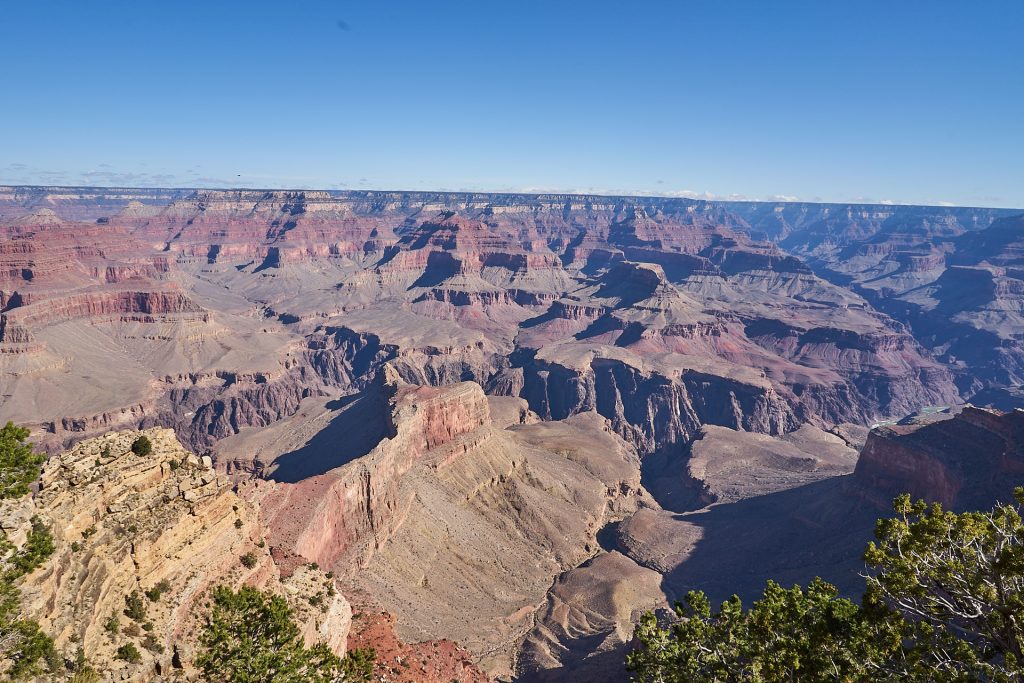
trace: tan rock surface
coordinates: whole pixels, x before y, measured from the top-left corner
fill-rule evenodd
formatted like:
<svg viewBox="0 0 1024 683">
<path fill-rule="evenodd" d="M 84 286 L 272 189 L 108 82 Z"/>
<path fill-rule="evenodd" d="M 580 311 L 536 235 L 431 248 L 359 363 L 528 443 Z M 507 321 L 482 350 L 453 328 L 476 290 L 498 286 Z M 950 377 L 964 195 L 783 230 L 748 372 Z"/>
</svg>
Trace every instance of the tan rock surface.
<svg viewBox="0 0 1024 683">
<path fill-rule="evenodd" d="M 251 584 L 286 596 L 309 642 L 327 642 L 336 652 L 344 652 L 351 616 L 350 606 L 340 592 L 327 597 L 330 581 L 322 571 L 303 567 L 284 578 L 262 541 L 264 534 L 255 509 L 232 492 L 228 480 L 214 471 L 208 460 L 186 452 L 169 429 L 113 433 L 87 441 L 47 461 L 33 509 L 52 527 L 57 549 L 48 561 L 25 579 L 21 587 L 29 616 L 36 618 L 61 650 L 71 651 L 80 646 L 94 667 L 117 680 L 150 681 L 181 666 L 188 673 L 204 597 L 211 586 Z M 144 632 L 125 615 L 126 597 L 137 591 L 141 594 L 164 580 L 171 586 L 155 603 L 143 598 L 153 637 L 165 649 L 161 654 L 142 647 Z M 144 660 L 132 666 L 113 658 L 116 648 L 129 641 L 137 643 Z M 153 442 L 152 454 L 136 456 L 129 447 L 143 433 Z M 112 635 L 104 626 L 113 615 L 120 621 L 120 633 Z M 252 568 L 243 567 L 239 556 L 251 552 L 258 560 Z M 323 607 L 313 607 L 307 598 L 321 594 Z"/>
</svg>

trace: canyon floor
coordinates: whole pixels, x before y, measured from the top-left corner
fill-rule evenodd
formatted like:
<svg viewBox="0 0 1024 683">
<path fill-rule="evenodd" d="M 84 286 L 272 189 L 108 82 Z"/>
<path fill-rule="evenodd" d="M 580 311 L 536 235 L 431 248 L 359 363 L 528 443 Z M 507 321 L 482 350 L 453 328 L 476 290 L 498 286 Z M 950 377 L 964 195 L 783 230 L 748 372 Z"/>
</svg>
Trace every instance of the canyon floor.
<svg viewBox="0 0 1024 683">
<path fill-rule="evenodd" d="M 770 577 L 787 584 L 822 576 L 852 595 L 859 589 L 860 553 L 893 495 L 904 490 L 957 507 L 987 503 L 1024 478 L 1020 448 L 1024 368 L 1024 211 L 940 207 L 714 202 L 662 198 L 373 192 L 158 190 L 0 187 L 0 418 L 31 427 L 34 441 L 74 471 L 119 430 L 155 430 L 166 453 L 194 452 L 210 552 L 190 591 L 221 575 L 245 582 L 237 569 L 217 566 L 217 550 L 266 541 L 266 559 L 252 579 L 274 588 L 296 581 L 333 581 L 339 597 L 329 616 L 308 618 L 338 648 L 379 639 L 389 656 L 423 663 L 391 673 L 395 680 L 451 680 L 453 671 L 513 681 L 624 680 L 623 656 L 639 613 L 667 608 L 691 589 L 750 599 Z M 79 582 L 106 586 L 86 610 L 38 597 L 41 621 L 102 655 L 109 647 L 95 629 L 112 587 L 183 575 L 174 541 L 166 539 L 147 570 L 62 560 Z M 109 513 L 46 494 L 38 498 L 70 542 Z M 164 488 L 181 475 L 128 463 L 122 476 Z M 39 597 L 58 591 L 52 573 L 29 578 Z M 189 622 L 174 614 L 158 624 L 171 642 Z"/>
</svg>

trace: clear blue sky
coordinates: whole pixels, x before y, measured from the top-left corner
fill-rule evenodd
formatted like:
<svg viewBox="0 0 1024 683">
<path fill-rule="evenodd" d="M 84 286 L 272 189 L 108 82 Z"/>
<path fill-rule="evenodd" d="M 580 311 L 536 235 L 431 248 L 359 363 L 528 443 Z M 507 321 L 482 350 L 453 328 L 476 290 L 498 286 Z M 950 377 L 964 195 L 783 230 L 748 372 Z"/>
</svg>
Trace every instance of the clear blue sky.
<svg viewBox="0 0 1024 683">
<path fill-rule="evenodd" d="M 111 185 L 530 190 L 738 195 L 758 199 L 787 196 L 808 200 L 864 200 L 1024 207 L 1024 0 L 740 1 L 415 1 L 157 2 L 149 0 L 10 1 L 0 11 L 0 60 L 4 98 L 0 110 L 0 182 Z"/>
</svg>

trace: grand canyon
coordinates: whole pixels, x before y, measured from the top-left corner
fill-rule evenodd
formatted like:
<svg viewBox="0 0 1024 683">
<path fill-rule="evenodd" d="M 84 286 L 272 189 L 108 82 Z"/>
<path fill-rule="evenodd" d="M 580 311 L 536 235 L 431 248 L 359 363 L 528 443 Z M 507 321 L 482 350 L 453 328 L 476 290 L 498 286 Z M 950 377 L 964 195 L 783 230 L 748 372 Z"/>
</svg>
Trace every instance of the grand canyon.
<svg viewBox="0 0 1024 683">
<path fill-rule="evenodd" d="M 30 428 L 35 446 L 51 454 L 34 497 L 4 507 L 0 526 L 15 539 L 35 513 L 51 521 L 58 552 L 22 586 L 29 611 L 60 645 L 78 644 L 116 680 L 167 680 L 190 667 L 189 608 L 212 582 L 253 583 L 289 594 L 305 632 L 342 652 L 354 643 L 376 647 L 384 681 L 625 681 L 623 658 L 640 613 L 666 609 L 691 589 L 753 597 L 770 577 L 786 584 L 822 576 L 850 595 L 857 592 L 863 547 L 895 494 L 906 491 L 960 510 L 993 504 L 1024 477 L 1024 210 L 924 206 L 710 201 L 654 197 L 346 191 L 210 190 L 11 186 L 0 188 L 0 418 Z M 112 606 L 162 579 L 174 587 L 152 624 L 169 647 L 131 665 L 118 662 L 102 629 Z M 140 429 L 156 446 L 144 462 L 127 451 Z M 251 568 L 234 559 L 252 552 Z"/>
</svg>

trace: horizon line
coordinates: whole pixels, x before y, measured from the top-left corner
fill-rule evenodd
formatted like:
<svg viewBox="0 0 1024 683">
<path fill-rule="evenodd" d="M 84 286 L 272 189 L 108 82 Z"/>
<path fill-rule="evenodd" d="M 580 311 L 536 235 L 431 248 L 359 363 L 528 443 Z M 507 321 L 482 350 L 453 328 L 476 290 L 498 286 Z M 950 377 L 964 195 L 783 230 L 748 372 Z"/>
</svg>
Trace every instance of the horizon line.
<svg viewBox="0 0 1024 683">
<path fill-rule="evenodd" d="M 745 198 L 740 199 L 663 194 L 562 191 L 510 190 L 494 191 L 474 190 L 423 190 L 356 188 L 334 189 L 309 187 L 276 188 L 244 187 L 164 186 L 100 185 L 56 185 L 21 183 L 0 183 L 0 188 L 23 189 L 43 189 L 167 191 L 264 192 L 301 192 L 402 194 L 411 195 L 422 194 L 544 197 L 549 196 L 584 197 L 600 197 L 612 199 L 679 200 L 697 203 L 718 204 L 804 204 L 830 206 L 914 207 L 942 209 L 985 209 L 1005 211 L 1024 211 L 1024 207 L 1010 206 L 913 203 L 900 201 L 838 201 L 787 199 L 767 199 Z"/>
</svg>

